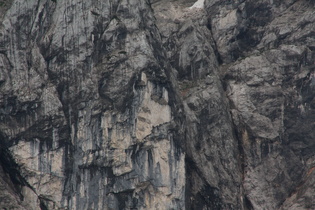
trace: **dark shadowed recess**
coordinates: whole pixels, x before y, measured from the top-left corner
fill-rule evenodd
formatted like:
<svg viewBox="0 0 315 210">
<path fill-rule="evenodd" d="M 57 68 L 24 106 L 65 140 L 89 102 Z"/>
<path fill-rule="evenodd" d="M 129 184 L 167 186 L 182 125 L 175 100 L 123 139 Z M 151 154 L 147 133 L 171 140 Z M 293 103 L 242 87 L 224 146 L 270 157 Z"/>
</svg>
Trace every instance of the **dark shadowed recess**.
<svg viewBox="0 0 315 210">
<path fill-rule="evenodd" d="M 202 173 L 200 173 L 198 168 L 196 165 L 196 163 L 187 157 L 185 158 L 186 168 L 186 192 L 185 199 L 186 205 L 185 203 L 186 208 L 191 210 L 210 209 L 222 209 L 222 200 L 219 193 L 219 189 L 216 188 L 209 185 L 203 177 L 201 177 Z M 195 188 L 194 190 L 194 184 L 196 187 L 198 180 L 202 180 L 204 184 L 201 189 L 196 190 Z"/>
<path fill-rule="evenodd" d="M 13 189 L 15 192 L 19 197 L 22 202 L 24 198 L 24 197 L 22 193 L 21 192 L 22 187 L 26 186 L 32 189 L 32 188 L 27 182 L 20 172 L 20 168 L 16 162 L 14 160 L 8 149 L 5 136 L 0 132 L 0 167 L 2 167 L 4 172 L 11 179 L 9 180 L 13 185 Z"/>
</svg>

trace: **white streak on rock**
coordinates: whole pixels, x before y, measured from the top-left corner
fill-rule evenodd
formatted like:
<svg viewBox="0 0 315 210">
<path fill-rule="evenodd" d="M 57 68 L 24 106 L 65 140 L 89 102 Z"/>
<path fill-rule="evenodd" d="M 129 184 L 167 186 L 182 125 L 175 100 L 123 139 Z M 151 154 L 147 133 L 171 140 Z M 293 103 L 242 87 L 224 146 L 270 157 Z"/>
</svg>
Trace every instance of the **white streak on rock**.
<svg viewBox="0 0 315 210">
<path fill-rule="evenodd" d="M 196 8 L 199 9 L 203 9 L 204 7 L 204 0 L 200 0 L 196 1 L 191 7 L 188 8 L 192 9 Z"/>
</svg>

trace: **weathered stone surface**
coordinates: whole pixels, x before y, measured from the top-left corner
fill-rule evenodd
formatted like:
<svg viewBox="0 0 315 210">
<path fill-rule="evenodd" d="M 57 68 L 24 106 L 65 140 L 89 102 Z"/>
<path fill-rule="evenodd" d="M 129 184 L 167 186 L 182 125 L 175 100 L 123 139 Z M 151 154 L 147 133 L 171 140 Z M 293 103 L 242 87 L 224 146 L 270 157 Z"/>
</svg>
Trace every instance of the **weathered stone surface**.
<svg viewBox="0 0 315 210">
<path fill-rule="evenodd" d="M 312 2 L 306 1 L 300 1 L 287 4 L 277 3 L 264 5 L 270 12 L 272 22 L 264 20 L 262 26 L 257 26 L 258 21 L 249 28 L 253 30 L 261 30 L 265 36 L 249 49 L 250 55 L 245 51 L 244 58 L 240 59 L 231 65 L 222 66 L 227 95 L 230 100 L 233 119 L 237 129 L 238 136 L 241 140 L 244 153 L 244 189 L 247 197 L 254 209 L 275 209 L 283 205 L 283 209 L 308 208 L 314 204 L 307 201 L 302 205 L 291 197 L 303 188 L 310 190 L 315 187 L 305 183 L 311 179 L 307 176 L 314 176 L 311 172 L 313 167 L 310 163 L 314 161 L 313 144 L 313 110 L 309 105 L 314 93 L 312 89 L 312 64 L 314 60 L 313 46 L 308 42 L 301 42 L 298 37 L 308 33 L 307 27 L 311 27 L 312 22 L 306 23 L 304 31 L 297 30 L 288 31 L 282 23 L 289 22 L 294 26 L 296 19 L 308 19 L 312 10 L 306 9 L 313 6 Z M 311 199 L 308 194 L 299 193 L 301 199 Z M 245 1 L 245 8 L 253 3 Z M 252 37 L 258 33 L 251 33 Z M 240 42 L 241 38 L 234 41 Z"/>
<path fill-rule="evenodd" d="M 107 1 L 59 0 L 28 1 L 16 0 L 0 0 L 0 207 L 8 209 L 243 209 L 313 209 L 315 204 L 314 181 L 315 148 L 314 117 L 315 75 L 314 2 L 310 0 L 270 1 L 239 0 L 235 1 L 195 0 L 111 0 Z"/>
</svg>

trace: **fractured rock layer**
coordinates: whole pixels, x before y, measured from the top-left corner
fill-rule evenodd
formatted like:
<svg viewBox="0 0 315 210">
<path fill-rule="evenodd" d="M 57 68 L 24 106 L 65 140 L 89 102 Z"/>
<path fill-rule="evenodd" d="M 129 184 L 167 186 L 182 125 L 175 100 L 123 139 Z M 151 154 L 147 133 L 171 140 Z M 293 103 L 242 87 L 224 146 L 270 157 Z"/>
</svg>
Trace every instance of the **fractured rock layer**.
<svg viewBox="0 0 315 210">
<path fill-rule="evenodd" d="M 0 207 L 12 209 L 247 209 L 315 209 L 314 176 L 315 161 L 314 154 L 314 83 L 315 40 L 314 35 L 314 2 L 310 0 L 270 1 L 239 0 L 235 1 L 207 0 L 203 1 L 183 0 L 176 1 L 156 0 L 123 0 L 93 1 L 71 0 L 60 1 L 50 0 L 38 1 L 2 0 L 0 7 Z"/>
</svg>

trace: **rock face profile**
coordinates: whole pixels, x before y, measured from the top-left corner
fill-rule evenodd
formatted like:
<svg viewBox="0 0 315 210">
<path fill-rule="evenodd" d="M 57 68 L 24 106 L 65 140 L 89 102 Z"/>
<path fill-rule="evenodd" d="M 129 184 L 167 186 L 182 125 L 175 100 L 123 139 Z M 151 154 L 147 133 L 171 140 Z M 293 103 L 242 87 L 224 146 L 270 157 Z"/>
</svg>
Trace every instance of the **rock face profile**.
<svg viewBox="0 0 315 210">
<path fill-rule="evenodd" d="M 122 210 L 141 209 L 164 210 L 173 209 L 200 210 L 235 209 L 246 210 L 277 209 L 290 210 L 315 209 L 315 1 L 311 0 L 224 0 L 26 0 L 0 0 L 0 209 L 15 210 L 91 210 Z"/>
</svg>

